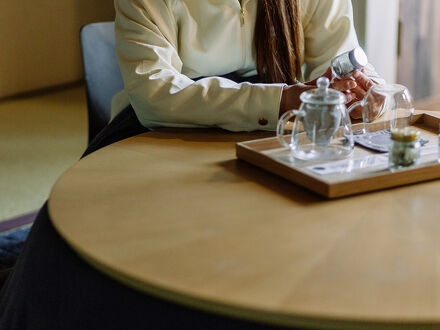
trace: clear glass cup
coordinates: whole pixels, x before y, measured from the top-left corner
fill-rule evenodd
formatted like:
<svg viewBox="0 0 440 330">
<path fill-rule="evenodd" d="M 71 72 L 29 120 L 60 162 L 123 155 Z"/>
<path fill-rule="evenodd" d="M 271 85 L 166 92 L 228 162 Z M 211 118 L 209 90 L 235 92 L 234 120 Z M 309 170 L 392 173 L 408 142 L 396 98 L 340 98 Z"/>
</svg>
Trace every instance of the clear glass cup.
<svg viewBox="0 0 440 330">
<path fill-rule="evenodd" d="M 362 117 L 364 125 L 363 129 L 359 131 L 355 131 L 354 134 L 368 134 L 375 131 L 377 129 L 371 129 L 376 119 L 383 116 L 382 121 L 386 122 L 390 121 L 390 128 L 403 128 L 411 125 L 414 112 L 414 104 L 413 99 L 409 91 L 405 86 L 397 84 L 383 84 L 381 85 L 374 85 L 367 93 L 364 99 L 352 105 L 348 110 L 349 113 L 358 106 L 362 106 Z"/>
</svg>

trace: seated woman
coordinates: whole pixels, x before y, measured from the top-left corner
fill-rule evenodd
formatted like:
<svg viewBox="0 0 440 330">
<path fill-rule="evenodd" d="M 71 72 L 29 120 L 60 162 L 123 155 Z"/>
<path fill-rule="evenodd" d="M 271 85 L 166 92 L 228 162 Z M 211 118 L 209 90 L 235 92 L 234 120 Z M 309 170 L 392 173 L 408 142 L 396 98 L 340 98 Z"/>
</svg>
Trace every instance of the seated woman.
<svg viewBox="0 0 440 330">
<path fill-rule="evenodd" d="M 328 69 L 331 59 L 337 55 L 358 46 L 352 18 L 351 0 L 219 0 L 215 1 L 193 0 L 116 0 L 116 47 L 125 87 L 112 101 L 113 119 L 89 146 L 86 154 L 114 141 L 143 132 L 152 127 L 218 127 L 233 131 L 274 130 L 278 119 L 285 111 L 299 107 L 299 96 L 302 92 L 315 87 L 316 77 L 332 74 Z M 40 212 L 13 272 L 1 291 L 0 310 L 0 329 L 113 329 L 146 327 L 206 329 L 217 328 L 240 329 L 248 328 L 259 329 L 265 326 L 203 313 L 172 304 L 125 287 L 88 266 L 63 241 L 53 228 L 45 205 Z M 333 82 L 332 87 L 345 93 L 348 103 L 361 99 L 372 84 L 380 79 L 369 65 L 364 72 L 356 72 L 353 78 Z"/>
</svg>

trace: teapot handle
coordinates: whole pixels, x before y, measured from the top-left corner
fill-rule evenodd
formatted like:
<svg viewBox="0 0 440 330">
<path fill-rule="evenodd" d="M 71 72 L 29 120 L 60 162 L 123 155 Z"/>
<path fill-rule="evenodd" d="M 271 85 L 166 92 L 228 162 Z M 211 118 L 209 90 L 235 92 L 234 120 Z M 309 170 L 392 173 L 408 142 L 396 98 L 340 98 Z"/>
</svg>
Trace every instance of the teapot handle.
<svg viewBox="0 0 440 330">
<path fill-rule="evenodd" d="M 277 137 L 282 146 L 283 146 L 290 149 L 291 148 L 290 144 L 287 143 L 284 136 L 285 127 L 290 120 L 301 112 L 300 110 L 291 110 L 286 112 L 282 115 L 278 121 L 277 125 L 276 134 L 277 132 Z"/>
</svg>

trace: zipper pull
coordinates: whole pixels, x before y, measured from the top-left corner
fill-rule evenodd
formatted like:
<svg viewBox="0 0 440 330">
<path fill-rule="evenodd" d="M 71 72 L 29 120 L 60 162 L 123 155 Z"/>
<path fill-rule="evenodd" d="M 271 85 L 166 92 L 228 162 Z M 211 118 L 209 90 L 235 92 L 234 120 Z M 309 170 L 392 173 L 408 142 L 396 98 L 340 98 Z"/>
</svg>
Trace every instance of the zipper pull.
<svg viewBox="0 0 440 330">
<path fill-rule="evenodd" d="M 240 10 L 241 18 L 241 25 L 243 26 L 245 22 L 245 14 L 244 9 L 242 6 Z"/>
</svg>

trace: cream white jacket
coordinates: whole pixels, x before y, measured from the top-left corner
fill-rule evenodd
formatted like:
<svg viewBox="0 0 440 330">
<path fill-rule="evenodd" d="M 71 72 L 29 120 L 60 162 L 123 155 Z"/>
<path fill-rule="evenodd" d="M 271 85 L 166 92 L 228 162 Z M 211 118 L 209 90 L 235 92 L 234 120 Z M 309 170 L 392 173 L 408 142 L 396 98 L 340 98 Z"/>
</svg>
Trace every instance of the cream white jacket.
<svg viewBox="0 0 440 330">
<path fill-rule="evenodd" d="M 125 88 L 112 99 L 112 118 L 131 103 L 142 125 L 146 127 L 166 126 L 173 127 L 206 127 L 215 126 L 234 131 L 274 130 L 277 122 L 283 84 L 262 84 L 236 83 L 228 79 L 213 76 L 236 72 L 243 76 L 257 75 L 254 57 L 253 38 L 258 0 L 236 0 L 115 0 L 116 15 L 115 24 L 116 49 Z M 351 0 L 300 0 L 304 45 L 302 52 L 304 81 L 310 80 L 324 73 L 333 57 L 358 45 L 352 17 Z M 369 76 L 378 77 L 370 67 Z M 209 77 L 196 81 L 191 79 L 197 77 Z"/>
</svg>

